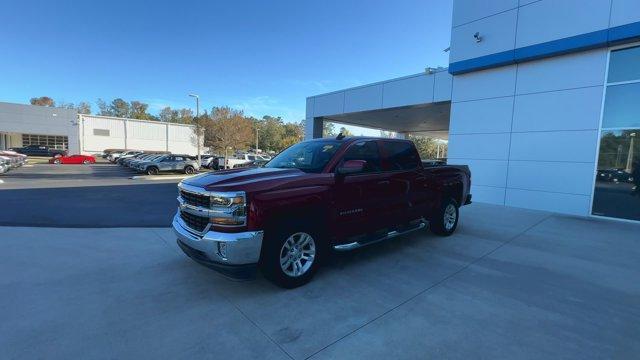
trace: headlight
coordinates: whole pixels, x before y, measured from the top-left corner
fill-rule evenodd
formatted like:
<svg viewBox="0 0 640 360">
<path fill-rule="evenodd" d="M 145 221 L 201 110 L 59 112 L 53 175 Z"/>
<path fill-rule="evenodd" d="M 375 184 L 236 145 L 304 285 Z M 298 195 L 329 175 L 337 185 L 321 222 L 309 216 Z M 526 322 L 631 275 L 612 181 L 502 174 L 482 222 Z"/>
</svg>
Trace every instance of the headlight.
<svg viewBox="0 0 640 360">
<path fill-rule="evenodd" d="M 210 217 L 210 222 L 215 225 L 226 226 L 241 226 L 246 224 L 246 195 L 242 192 L 228 195 L 219 194 L 211 195 L 210 198 L 211 209 L 213 213 Z"/>
<path fill-rule="evenodd" d="M 210 199 L 211 206 L 221 206 L 228 207 L 234 204 L 244 204 L 244 196 L 228 197 L 220 196 L 214 195 L 216 196 L 211 196 Z"/>
</svg>

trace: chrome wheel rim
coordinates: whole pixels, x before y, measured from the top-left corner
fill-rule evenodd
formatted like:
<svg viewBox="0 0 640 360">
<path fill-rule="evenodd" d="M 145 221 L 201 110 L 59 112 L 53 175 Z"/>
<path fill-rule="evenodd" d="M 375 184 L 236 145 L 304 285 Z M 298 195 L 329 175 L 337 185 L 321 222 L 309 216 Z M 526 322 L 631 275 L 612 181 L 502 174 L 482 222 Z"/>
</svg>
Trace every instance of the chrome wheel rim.
<svg viewBox="0 0 640 360">
<path fill-rule="evenodd" d="M 290 236 L 284 243 L 280 252 L 280 262 L 281 270 L 287 275 L 291 277 L 298 277 L 307 273 L 315 261 L 316 248 L 314 239 L 308 234 L 303 232 L 299 232 Z"/>
<path fill-rule="evenodd" d="M 457 215 L 455 206 L 452 204 L 448 204 L 446 208 L 445 207 L 444 218 L 444 225 L 446 230 L 449 231 L 453 228 L 456 222 Z"/>
</svg>

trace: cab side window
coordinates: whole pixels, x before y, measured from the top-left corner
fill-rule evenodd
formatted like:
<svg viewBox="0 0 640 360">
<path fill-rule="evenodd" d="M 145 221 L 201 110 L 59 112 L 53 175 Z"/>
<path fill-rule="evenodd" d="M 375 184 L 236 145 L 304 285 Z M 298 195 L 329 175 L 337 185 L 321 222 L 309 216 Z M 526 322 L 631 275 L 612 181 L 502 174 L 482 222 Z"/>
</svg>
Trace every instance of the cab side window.
<svg viewBox="0 0 640 360">
<path fill-rule="evenodd" d="M 351 145 L 345 154 L 342 161 L 343 162 L 350 160 L 365 160 L 367 163 L 363 172 L 365 173 L 381 171 L 381 160 L 377 143 L 376 141 L 360 141 L 362 142 L 357 142 Z"/>
<path fill-rule="evenodd" d="M 403 141 L 384 141 L 382 145 L 385 153 L 388 158 L 389 170 L 412 170 L 418 168 L 421 161 L 417 152 L 411 143 Z"/>
</svg>

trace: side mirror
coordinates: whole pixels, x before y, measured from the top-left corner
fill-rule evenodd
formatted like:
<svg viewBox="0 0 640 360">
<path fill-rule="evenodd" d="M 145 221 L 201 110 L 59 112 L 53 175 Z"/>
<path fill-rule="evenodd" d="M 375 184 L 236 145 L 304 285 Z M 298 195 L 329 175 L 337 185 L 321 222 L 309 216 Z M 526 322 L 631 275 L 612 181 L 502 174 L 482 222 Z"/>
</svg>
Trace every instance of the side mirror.
<svg viewBox="0 0 640 360">
<path fill-rule="evenodd" d="M 343 175 L 354 174 L 363 172 L 367 162 L 364 160 L 349 160 L 345 162 L 344 162 L 341 167 L 337 168 L 336 173 L 339 174 Z"/>
</svg>

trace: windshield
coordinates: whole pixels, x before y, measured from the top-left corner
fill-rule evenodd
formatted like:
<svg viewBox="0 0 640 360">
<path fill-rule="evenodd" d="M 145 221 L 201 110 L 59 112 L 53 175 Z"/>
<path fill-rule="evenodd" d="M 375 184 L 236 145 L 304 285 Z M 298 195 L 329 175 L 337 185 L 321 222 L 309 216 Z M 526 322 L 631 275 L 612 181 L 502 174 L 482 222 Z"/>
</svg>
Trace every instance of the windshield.
<svg viewBox="0 0 640 360">
<path fill-rule="evenodd" d="M 264 166 L 266 168 L 296 168 L 306 172 L 315 173 L 321 172 L 326 165 L 331 159 L 341 145 L 341 141 L 331 140 L 324 141 L 311 141 L 298 143 L 286 149 L 275 157 Z"/>
</svg>

